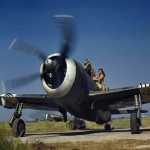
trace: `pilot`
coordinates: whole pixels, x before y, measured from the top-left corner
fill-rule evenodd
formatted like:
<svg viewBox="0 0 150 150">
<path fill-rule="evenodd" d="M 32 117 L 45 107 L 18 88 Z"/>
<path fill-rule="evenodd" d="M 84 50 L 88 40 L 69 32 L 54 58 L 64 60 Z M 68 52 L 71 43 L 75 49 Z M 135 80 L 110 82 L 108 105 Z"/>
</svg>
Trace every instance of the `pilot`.
<svg viewBox="0 0 150 150">
<path fill-rule="evenodd" d="M 106 86 L 104 82 L 105 74 L 105 73 L 102 68 L 99 68 L 98 71 L 98 76 L 94 77 L 93 76 L 93 80 L 97 83 L 96 84 L 98 87 L 100 91 L 102 91 L 106 90 Z"/>
<path fill-rule="evenodd" d="M 85 68 L 86 73 L 87 72 L 89 76 L 93 78 L 94 76 L 95 78 L 95 71 L 90 62 L 87 58 L 84 62 Z"/>
</svg>

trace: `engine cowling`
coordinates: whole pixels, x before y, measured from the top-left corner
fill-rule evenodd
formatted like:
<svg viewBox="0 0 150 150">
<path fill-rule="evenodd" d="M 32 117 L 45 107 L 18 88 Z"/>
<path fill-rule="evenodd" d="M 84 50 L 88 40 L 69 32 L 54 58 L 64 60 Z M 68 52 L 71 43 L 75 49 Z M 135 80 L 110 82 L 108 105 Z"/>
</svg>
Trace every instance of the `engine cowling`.
<svg viewBox="0 0 150 150">
<path fill-rule="evenodd" d="M 58 98 L 63 96 L 67 94 L 70 90 L 73 85 L 74 81 L 75 81 L 76 73 L 76 66 L 73 60 L 69 58 L 65 58 L 62 63 L 64 64 L 57 64 L 61 67 L 59 72 L 57 69 L 59 68 L 56 68 L 57 66 L 54 68 L 48 71 L 46 71 L 46 67 L 44 63 L 42 64 L 40 69 L 41 79 L 42 84 L 45 90 L 50 96 L 54 98 Z M 58 52 L 57 54 L 55 54 L 48 56 L 48 59 L 55 60 L 59 59 L 60 55 Z M 52 78 L 53 81 L 50 81 L 50 79 L 48 79 L 48 75 L 49 73 L 49 78 Z M 50 77 L 50 73 L 52 75 L 53 77 Z M 46 75 L 43 75 L 47 73 L 47 77 Z M 60 66 L 61 65 L 63 66 Z"/>
</svg>

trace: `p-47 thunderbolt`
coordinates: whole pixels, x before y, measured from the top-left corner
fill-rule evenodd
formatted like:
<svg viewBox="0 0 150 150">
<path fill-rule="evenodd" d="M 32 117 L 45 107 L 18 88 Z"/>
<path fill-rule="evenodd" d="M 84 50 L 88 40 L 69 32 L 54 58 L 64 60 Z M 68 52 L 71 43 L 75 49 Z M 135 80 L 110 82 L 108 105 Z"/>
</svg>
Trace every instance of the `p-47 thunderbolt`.
<svg viewBox="0 0 150 150">
<path fill-rule="evenodd" d="M 47 110 L 59 111 L 63 115 L 64 121 L 67 121 L 67 112 L 68 112 L 76 117 L 95 122 L 98 124 L 105 124 L 105 129 L 110 130 L 111 128 L 109 124 L 112 114 L 131 114 L 130 119 L 131 133 L 136 134 L 140 133 L 141 119 L 141 113 L 147 112 L 141 109 L 142 104 L 150 103 L 150 85 L 148 84 L 130 87 L 115 89 L 110 89 L 103 91 L 99 91 L 97 86 L 78 61 L 74 60 L 68 56 L 70 51 L 72 50 L 74 35 L 73 17 L 64 15 L 56 16 L 56 17 L 62 30 L 63 35 L 61 48 L 59 53 L 57 53 L 47 56 L 37 49 L 23 42 L 16 39 L 11 43 L 10 48 L 18 50 L 29 53 L 41 59 L 43 63 L 41 65 L 40 69 L 40 73 L 41 83 L 43 87 L 47 94 L 2 94 L 0 104 L 7 108 L 15 108 L 15 111 L 10 120 L 9 124 L 12 128 L 12 132 L 15 137 L 21 136 L 25 136 L 25 125 L 24 121 L 20 118 L 22 114 L 22 109 L 26 108 L 30 109 Z M 4 83 L 5 87 L 17 84 L 16 79 L 15 82 L 9 83 Z M 129 106 L 133 106 L 133 110 L 123 110 L 120 108 L 128 108 Z M 27 78 L 23 78 L 23 80 L 25 83 Z M 32 75 L 31 79 L 34 77 Z M 21 80 L 18 81 L 21 83 Z"/>
</svg>

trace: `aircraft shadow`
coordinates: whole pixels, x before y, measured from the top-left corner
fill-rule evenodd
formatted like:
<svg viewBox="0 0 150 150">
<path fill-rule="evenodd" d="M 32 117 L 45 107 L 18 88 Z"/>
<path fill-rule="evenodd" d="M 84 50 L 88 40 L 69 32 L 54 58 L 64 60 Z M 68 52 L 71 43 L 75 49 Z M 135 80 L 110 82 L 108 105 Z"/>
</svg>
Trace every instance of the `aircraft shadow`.
<svg viewBox="0 0 150 150">
<path fill-rule="evenodd" d="M 26 136 L 39 135 L 54 136 L 75 136 L 84 135 L 88 135 L 96 133 L 111 133 L 115 132 L 113 133 L 118 132 L 130 132 L 130 129 L 114 129 L 109 131 L 103 130 L 81 130 L 80 132 L 80 130 L 65 132 L 52 132 L 38 133 L 28 133 L 24 136 L 28 137 Z M 142 127 L 141 132 L 146 131 L 150 131 L 150 128 L 143 128 Z"/>
</svg>

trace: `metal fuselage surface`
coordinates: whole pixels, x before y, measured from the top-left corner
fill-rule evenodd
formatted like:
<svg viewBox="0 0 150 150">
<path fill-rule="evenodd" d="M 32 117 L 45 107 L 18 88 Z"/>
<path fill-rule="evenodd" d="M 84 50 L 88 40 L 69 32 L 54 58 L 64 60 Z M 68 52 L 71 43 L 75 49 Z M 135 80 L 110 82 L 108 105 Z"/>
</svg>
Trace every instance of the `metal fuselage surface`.
<svg viewBox="0 0 150 150">
<path fill-rule="evenodd" d="M 47 93 L 51 96 L 58 105 L 62 107 L 67 111 L 73 115 L 77 117 L 92 121 L 95 121 L 96 119 L 95 113 L 91 109 L 91 100 L 89 99 L 89 95 L 88 95 L 90 90 L 94 91 L 98 90 L 97 86 L 96 85 L 91 78 L 85 71 L 81 64 L 69 58 L 66 58 L 65 61 L 66 65 L 64 79 L 63 77 L 63 81 L 57 88 L 53 88 L 49 87 L 47 83 L 45 78 L 42 76 L 41 76 L 41 80 L 43 87 Z M 47 57 L 53 59 L 53 57 L 59 57 L 60 54 L 54 54 Z M 44 64 L 42 64 L 40 70 L 41 74 L 44 72 Z M 62 76 L 61 73 L 60 76 Z"/>
</svg>

